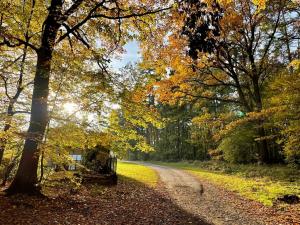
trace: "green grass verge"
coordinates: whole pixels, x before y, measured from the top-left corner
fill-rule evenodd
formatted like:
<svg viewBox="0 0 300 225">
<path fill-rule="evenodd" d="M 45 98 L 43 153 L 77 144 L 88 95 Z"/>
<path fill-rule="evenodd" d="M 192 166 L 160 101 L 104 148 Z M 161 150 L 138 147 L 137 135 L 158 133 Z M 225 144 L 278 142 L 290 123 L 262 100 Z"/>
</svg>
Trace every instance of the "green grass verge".
<svg viewBox="0 0 300 225">
<path fill-rule="evenodd" d="M 186 170 L 202 179 L 208 180 L 229 190 L 236 192 L 245 197 L 262 203 L 268 206 L 272 206 L 274 202 L 277 198 L 286 194 L 295 194 L 300 196 L 300 181 L 299 170 L 286 167 L 287 166 L 269 166 L 247 165 L 234 165 L 217 162 L 203 162 L 189 163 L 187 162 L 171 163 L 154 162 L 158 164 L 170 166 Z"/>
<path fill-rule="evenodd" d="M 133 163 L 123 162 L 118 161 L 117 168 L 117 174 L 122 176 L 120 176 L 121 179 L 132 180 L 142 183 L 149 186 L 154 187 L 157 185 L 158 180 L 158 176 L 156 172 L 152 169 L 151 168 Z"/>
</svg>

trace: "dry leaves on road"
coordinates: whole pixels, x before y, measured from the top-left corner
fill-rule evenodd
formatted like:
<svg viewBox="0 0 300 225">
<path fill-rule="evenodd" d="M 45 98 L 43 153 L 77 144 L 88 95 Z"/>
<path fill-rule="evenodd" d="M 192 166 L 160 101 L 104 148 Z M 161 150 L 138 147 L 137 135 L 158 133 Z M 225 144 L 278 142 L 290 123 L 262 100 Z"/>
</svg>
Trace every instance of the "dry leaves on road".
<svg viewBox="0 0 300 225">
<path fill-rule="evenodd" d="M 83 225 L 88 224 L 107 224 L 111 225 L 128 224 L 160 224 L 164 225 L 171 224 L 207 224 L 198 218 L 184 211 L 177 206 L 165 195 L 159 191 L 150 188 L 135 182 L 121 180 L 117 186 L 105 187 L 90 185 L 81 187 L 77 193 L 73 195 L 67 192 L 62 192 L 57 197 L 55 188 L 52 190 L 53 195 L 45 198 L 41 198 L 29 196 L 14 196 L 10 197 L 0 196 L 0 224 L 20 224 L 24 225 L 29 224 L 79 224 Z"/>
</svg>

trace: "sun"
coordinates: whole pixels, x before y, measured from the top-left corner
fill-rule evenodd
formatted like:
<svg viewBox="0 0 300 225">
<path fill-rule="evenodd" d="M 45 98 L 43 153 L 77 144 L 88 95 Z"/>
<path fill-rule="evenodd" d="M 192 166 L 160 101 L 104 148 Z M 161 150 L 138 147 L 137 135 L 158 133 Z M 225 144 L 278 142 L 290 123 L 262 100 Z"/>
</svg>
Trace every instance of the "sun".
<svg viewBox="0 0 300 225">
<path fill-rule="evenodd" d="M 64 104 L 63 107 L 64 111 L 70 114 L 74 113 L 77 107 L 79 107 L 75 104 L 76 103 L 68 102 Z"/>
</svg>

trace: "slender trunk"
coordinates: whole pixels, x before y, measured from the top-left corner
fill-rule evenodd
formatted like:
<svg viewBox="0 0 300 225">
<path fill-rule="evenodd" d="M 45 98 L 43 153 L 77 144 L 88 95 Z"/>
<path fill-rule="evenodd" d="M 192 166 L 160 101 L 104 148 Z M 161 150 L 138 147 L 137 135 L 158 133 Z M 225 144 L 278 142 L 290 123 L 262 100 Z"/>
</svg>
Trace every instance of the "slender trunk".
<svg viewBox="0 0 300 225">
<path fill-rule="evenodd" d="M 41 183 L 43 179 L 44 173 L 44 150 L 41 151 L 40 168 L 40 177 L 38 183 Z M 49 132 L 50 126 L 50 119 L 52 118 L 49 118 L 48 121 L 46 128 L 44 140 L 44 144 L 48 143 L 47 142 L 47 137 Z M 51 111 L 49 114 L 49 117 L 51 117 Z M 55 98 L 56 101 L 57 94 Z M 55 101 L 54 102 L 55 105 Z"/>
<path fill-rule="evenodd" d="M 177 123 L 177 129 L 178 127 L 177 132 L 177 140 L 176 144 L 177 152 L 177 160 L 180 160 L 181 159 L 180 144 L 180 123 L 178 118 Z"/>
<path fill-rule="evenodd" d="M 264 139 L 260 141 L 259 141 L 258 145 L 259 155 L 259 161 L 262 163 L 271 163 L 271 161 L 269 151 L 269 147 L 267 142 L 268 141 Z M 259 126 L 261 126 L 258 129 L 258 133 L 259 137 L 264 137 L 266 136 L 266 132 L 263 126 L 263 122 L 260 122 Z"/>
<path fill-rule="evenodd" d="M 193 160 L 196 160 L 197 158 L 196 159 L 197 155 L 197 148 L 194 146 L 192 146 L 193 152 Z"/>
<path fill-rule="evenodd" d="M 40 177 L 38 182 L 41 183 L 43 179 L 44 175 L 44 151 L 41 152 L 41 157 L 40 162 L 41 160 L 40 165 Z"/>
<path fill-rule="evenodd" d="M 11 128 L 12 118 L 14 114 L 14 105 L 16 101 L 17 101 L 20 95 L 23 90 L 22 83 L 19 86 L 15 95 L 10 101 L 9 105 L 8 106 L 6 115 L 7 117 L 5 123 L 5 125 L 3 131 L 6 134 L 9 130 Z M 4 138 L 0 138 L 0 164 L 1 164 L 3 157 L 5 149 L 7 142 L 7 137 L 2 137 Z"/>
<path fill-rule="evenodd" d="M 27 55 L 27 46 L 25 46 L 24 49 L 23 57 L 22 58 L 20 71 L 18 83 L 16 92 L 14 96 L 10 99 L 9 104 L 7 108 L 7 114 L 6 112 L 7 119 L 6 117 L 5 125 L 3 131 L 6 134 L 9 130 L 11 128 L 12 118 L 14 114 L 14 106 L 22 92 L 24 88 L 23 85 L 23 79 L 25 64 L 26 59 Z M 5 137 L 0 139 L 0 163 L 1 165 L 5 149 L 7 142 L 7 137 Z"/>
<path fill-rule="evenodd" d="M 3 174 L 3 179 L 1 185 L 1 186 L 5 186 L 10 175 L 12 171 L 15 167 L 17 164 L 18 155 L 16 155 L 13 159 L 7 166 L 5 169 L 4 176 Z"/>
<path fill-rule="evenodd" d="M 12 117 L 12 113 L 13 107 L 11 103 L 10 103 L 8 108 L 7 111 L 7 117 L 5 122 L 5 126 L 4 127 L 3 132 L 6 134 L 9 129 L 10 129 L 11 125 Z M 1 165 L 5 149 L 7 142 L 7 137 L 2 137 L 0 140 L 0 163 Z"/>
<path fill-rule="evenodd" d="M 7 189 L 7 193 L 11 194 L 18 193 L 26 193 L 30 194 L 38 192 L 37 185 L 37 172 L 40 152 L 38 147 L 43 138 L 48 120 L 47 102 L 49 90 L 49 78 L 51 67 L 52 54 L 58 29 L 59 29 L 61 21 L 62 4 L 62 0 L 52 0 L 48 16 L 44 23 L 44 30 L 42 36 L 41 46 L 37 52 L 37 59 L 36 72 L 34 82 L 31 109 L 31 114 L 30 123 L 21 158 L 19 166 L 15 177 L 9 188 Z"/>
</svg>

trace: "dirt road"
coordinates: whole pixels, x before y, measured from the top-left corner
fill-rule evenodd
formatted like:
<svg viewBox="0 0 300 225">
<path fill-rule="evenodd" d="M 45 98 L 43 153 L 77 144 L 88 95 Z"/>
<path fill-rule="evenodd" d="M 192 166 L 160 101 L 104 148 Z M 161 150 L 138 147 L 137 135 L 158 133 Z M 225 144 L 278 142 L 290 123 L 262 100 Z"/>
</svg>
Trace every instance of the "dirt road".
<svg viewBox="0 0 300 225">
<path fill-rule="evenodd" d="M 238 209 L 235 204 L 231 204 L 226 197 L 226 193 L 223 192 L 217 187 L 204 182 L 203 183 L 191 175 L 181 170 L 168 167 L 145 163 L 143 163 L 157 171 L 163 184 L 170 196 L 177 205 L 186 211 L 200 218 L 204 218 L 207 222 L 218 225 L 237 225 L 241 224 L 246 225 L 250 225 L 265 224 L 258 219 L 256 219 L 246 211 Z"/>
</svg>

